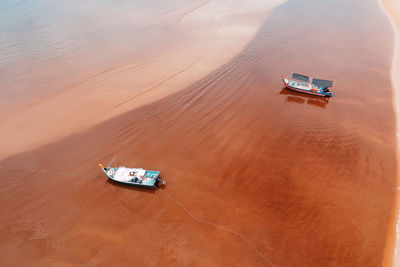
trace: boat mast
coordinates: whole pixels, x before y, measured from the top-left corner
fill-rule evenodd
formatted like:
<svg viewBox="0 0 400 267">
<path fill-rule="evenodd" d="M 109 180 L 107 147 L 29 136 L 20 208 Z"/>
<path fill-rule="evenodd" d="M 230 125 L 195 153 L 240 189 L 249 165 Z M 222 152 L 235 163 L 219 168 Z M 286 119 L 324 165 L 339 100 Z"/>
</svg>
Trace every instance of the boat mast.
<svg viewBox="0 0 400 267">
<path fill-rule="evenodd" d="M 117 156 L 117 153 L 107 166 L 108 169 L 112 163 L 113 162 L 114 162 Z"/>
</svg>

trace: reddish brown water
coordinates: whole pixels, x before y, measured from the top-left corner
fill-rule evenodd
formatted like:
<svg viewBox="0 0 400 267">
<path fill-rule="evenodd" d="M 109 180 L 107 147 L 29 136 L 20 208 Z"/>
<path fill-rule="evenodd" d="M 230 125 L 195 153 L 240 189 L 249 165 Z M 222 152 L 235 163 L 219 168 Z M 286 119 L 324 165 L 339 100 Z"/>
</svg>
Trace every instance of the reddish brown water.
<svg viewBox="0 0 400 267">
<path fill-rule="evenodd" d="M 184 204 L 190 212 L 199 218 L 229 228 L 246 236 L 264 256 L 276 266 L 380 266 L 382 259 L 393 198 L 396 168 L 395 153 L 394 118 L 391 97 L 390 70 L 392 39 L 390 26 L 373 0 L 333 1 L 299 0 L 286 3 L 271 12 L 263 27 L 248 47 L 227 64 L 179 93 L 114 118 L 89 130 L 27 152 L 10 157 L 1 162 L 2 167 L 0 217 L 0 260 L 4 265 L 87 264 L 154 266 L 167 265 L 226 266 L 260 266 L 269 265 L 244 240 L 233 234 L 194 220 L 178 205 L 161 192 L 124 187 L 108 181 L 97 167 L 97 163 L 105 163 L 118 153 L 117 165 L 136 166 L 160 170 L 167 183 L 163 190 Z M 295 71 L 334 80 L 335 96 L 328 100 L 292 93 L 281 87 L 280 74 Z M 63 172 L 71 175 L 54 174 L 50 172 Z"/>
</svg>

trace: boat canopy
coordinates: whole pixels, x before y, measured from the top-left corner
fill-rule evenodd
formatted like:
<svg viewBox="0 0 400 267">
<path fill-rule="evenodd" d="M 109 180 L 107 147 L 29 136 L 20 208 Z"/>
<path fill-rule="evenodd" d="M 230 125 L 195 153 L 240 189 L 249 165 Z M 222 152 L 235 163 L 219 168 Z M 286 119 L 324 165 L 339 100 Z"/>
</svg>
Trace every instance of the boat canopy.
<svg viewBox="0 0 400 267">
<path fill-rule="evenodd" d="M 323 88 L 328 87 L 332 87 L 333 83 L 333 81 L 326 80 L 320 79 L 313 79 L 312 82 L 313 85 L 316 85 Z"/>
<path fill-rule="evenodd" d="M 295 73 L 293 73 L 292 76 L 293 79 L 295 79 L 306 82 L 310 82 L 309 81 L 310 78 L 307 76 L 301 74 Z"/>
</svg>

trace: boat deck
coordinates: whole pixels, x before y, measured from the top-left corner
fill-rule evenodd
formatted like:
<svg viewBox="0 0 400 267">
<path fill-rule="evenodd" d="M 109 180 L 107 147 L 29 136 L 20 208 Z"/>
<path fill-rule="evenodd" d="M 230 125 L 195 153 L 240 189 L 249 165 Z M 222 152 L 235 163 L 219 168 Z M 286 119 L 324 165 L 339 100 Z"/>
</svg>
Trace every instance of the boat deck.
<svg viewBox="0 0 400 267">
<path fill-rule="evenodd" d="M 312 88 L 311 84 L 303 82 L 299 82 L 294 80 L 285 79 L 285 82 L 290 86 L 301 89 L 306 90 L 311 90 Z"/>
<path fill-rule="evenodd" d="M 120 167 L 116 168 L 111 168 L 106 172 L 109 177 L 113 180 L 119 182 L 127 184 L 143 186 L 152 187 L 156 186 L 159 176 L 160 172 L 157 171 L 145 170 L 141 168 L 135 168 Z"/>
</svg>

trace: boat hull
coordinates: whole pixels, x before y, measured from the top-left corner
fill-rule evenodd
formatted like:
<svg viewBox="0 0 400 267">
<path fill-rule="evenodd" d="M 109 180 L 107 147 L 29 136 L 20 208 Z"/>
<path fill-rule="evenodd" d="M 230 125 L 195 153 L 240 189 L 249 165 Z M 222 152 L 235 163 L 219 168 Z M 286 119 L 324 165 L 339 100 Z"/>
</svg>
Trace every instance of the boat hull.
<svg viewBox="0 0 400 267">
<path fill-rule="evenodd" d="M 320 93 L 308 90 L 306 90 L 299 88 L 294 87 L 287 84 L 284 79 L 282 79 L 284 86 L 289 89 L 294 91 L 303 93 L 313 95 L 324 97 L 331 97 L 332 94 L 330 93 Z"/>
<path fill-rule="evenodd" d="M 115 182 L 126 185 L 136 187 L 148 188 L 153 189 L 157 189 L 157 186 L 159 181 L 158 177 L 157 180 L 153 185 L 149 185 L 133 183 L 121 181 L 114 179 L 111 177 L 107 175 L 109 179 Z"/>
</svg>

